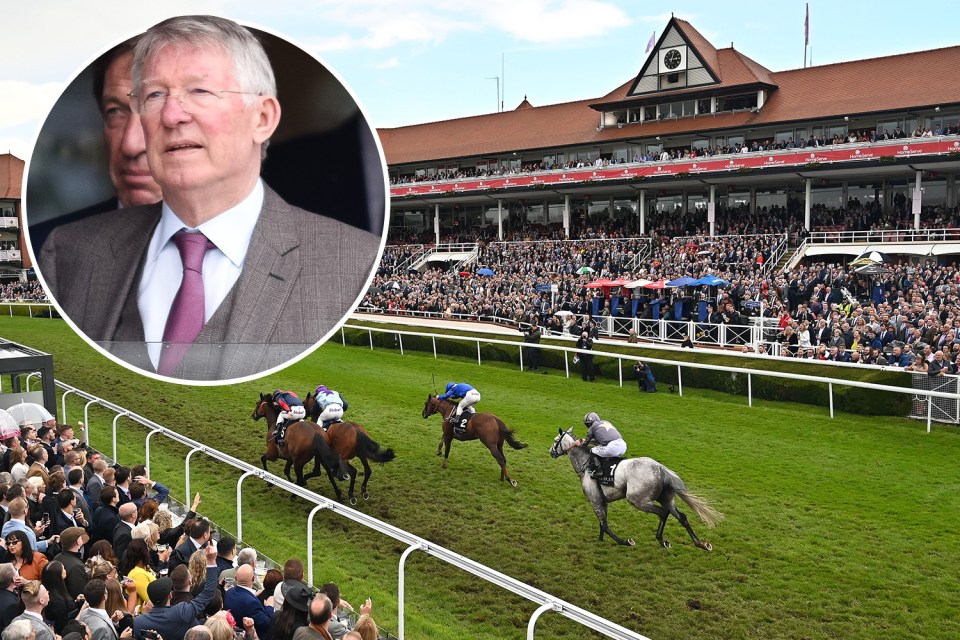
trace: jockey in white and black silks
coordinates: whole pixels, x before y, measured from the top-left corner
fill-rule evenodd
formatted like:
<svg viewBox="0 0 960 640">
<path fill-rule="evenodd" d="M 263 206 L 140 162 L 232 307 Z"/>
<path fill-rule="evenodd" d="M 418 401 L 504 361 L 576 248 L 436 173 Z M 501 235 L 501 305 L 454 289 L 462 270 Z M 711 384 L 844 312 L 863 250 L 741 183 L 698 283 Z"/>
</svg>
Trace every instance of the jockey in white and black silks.
<svg viewBox="0 0 960 640">
<path fill-rule="evenodd" d="M 325 428 L 335 422 L 340 422 L 344 413 L 348 408 L 348 404 L 339 392 L 328 388 L 323 385 L 318 385 L 315 391 L 316 401 L 321 410 L 317 419 L 320 424 Z"/>
</svg>

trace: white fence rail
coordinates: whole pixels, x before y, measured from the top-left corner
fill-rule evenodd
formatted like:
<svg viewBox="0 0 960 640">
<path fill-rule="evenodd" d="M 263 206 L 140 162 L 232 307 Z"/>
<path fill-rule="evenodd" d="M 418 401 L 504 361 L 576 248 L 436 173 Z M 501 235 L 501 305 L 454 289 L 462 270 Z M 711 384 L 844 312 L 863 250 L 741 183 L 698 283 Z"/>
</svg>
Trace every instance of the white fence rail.
<svg viewBox="0 0 960 640">
<path fill-rule="evenodd" d="M 238 540 L 242 540 L 243 523 L 242 488 L 244 481 L 251 476 L 278 487 L 315 505 L 307 517 L 307 552 L 308 582 L 313 583 L 313 519 L 320 510 L 327 510 L 401 542 L 407 546 L 399 558 L 398 601 L 398 638 L 404 640 L 405 563 L 411 552 L 420 551 L 509 591 L 539 605 L 530 617 L 527 628 L 527 639 L 533 640 L 537 620 L 545 611 L 554 611 L 608 637 L 620 640 L 650 640 L 628 629 L 445 548 L 301 487 L 251 464 L 180 434 L 118 405 L 57 380 L 56 385 L 64 391 L 61 397 L 61 421 L 67 422 L 66 400 L 72 394 L 85 401 L 83 411 L 87 442 L 92 429 L 97 428 L 90 422 L 90 408 L 95 405 L 115 414 L 112 425 L 113 460 L 117 462 L 117 423 L 123 417 L 149 429 L 145 442 L 145 463 L 149 476 L 151 441 L 156 434 L 190 448 L 185 460 L 186 504 L 190 503 L 190 458 L 198 453 L 243 472 L 236 484 L 236 531 Z"/>
<path fill-rule="evenodd" d="M 589 352 L 595 357 L 608 357 L 617 360 L 619 385 L 624 384 L 623 363 L 639 361 L 677 367 L 677 388 L 679 395 L 683 395 L 682 374 L 683 368 L 710 370 L 745 375 L 747 379 L 747 395 L 748 407 L 753 405 L 752 381 L 754 376 L 795 380 L 818 383 L 827 385 L 830 417 L 834 418 L 834 385 L 838 385 L 891 393 L 907 394 L 913 396 L 914 400 L 925 398 L 927 429 L 928 434 L 932 427 L 933 397 L 957 402 L 957 394 L 926 389 L 903 387 L 788 372 L 769 371 L 675 360 L 645 356 L 634 356 L 627 354 L 601 351 L 594 349 Z M 373 332 L 396 335 L 402 356 L 404 335 L 431 339 L 434 358 L 438 357 L 436 345 L 438 339 L 465 342 L 475 342 L 478 366 L 482 364 L 481 344 L 492 344 L 514 347 L 520 353 L 519 367 L 523 369 L 524 347 L 564 353 L 564 365 L 566 376 L 570 378 L 570 356 L 582 353 L 583 349 L 545 344 L 533 345 L 495 338 L 449 335 L 346 324 L 341 327 L 341 342 L 346 345 L 345 329 L 368 331 L 370 350 L 374 349 Z"/>
</svg>

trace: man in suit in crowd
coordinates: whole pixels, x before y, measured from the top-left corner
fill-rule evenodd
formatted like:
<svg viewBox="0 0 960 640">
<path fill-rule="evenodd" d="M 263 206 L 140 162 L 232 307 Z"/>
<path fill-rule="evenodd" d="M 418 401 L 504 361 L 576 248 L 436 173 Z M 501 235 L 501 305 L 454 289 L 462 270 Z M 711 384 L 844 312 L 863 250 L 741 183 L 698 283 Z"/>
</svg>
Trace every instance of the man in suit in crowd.
<svg viewBox="0 0 960 640">
<path fill-rule="evenodd" d="M 101 492 L 105 485 L 104 481 L 103 474 L 107 467 L 107 462 L 99 458 L 91 466 L 92 473 L 87 482 L 86 487 L 86 493 L 91 506 L 95 512 L 100 505 L 100 498 Z"/>
<path fill-rule="evenodd" d="M 120 521 L 119 511 L 118 513 L 119 498 L 116 487 L 107 485 L 101 490 L 99 499 L 101 506 L 94 511 L 94 519 L 93 536 L 94 540 L 106 540 L 112 544 L 114 537 L 114 529 Z"/>
<path fill-rule="evenodd" d="M 279 124 L 280 111 L 273 71 L 261 45 L 249 31 L 230 21 L 210 16 L 181 16 L 155 25 L 137 40 L 132 68 L 134 105 L 140 116 L 149 167 L 165 198 L 160 205 L 126 208 L 56 228 L 45 243 L 38 263 L 49 292 L 80 330 L 122 359 L 142 370 L 181 379 L 220 380 L 258 373 L 288 361 L 319 341 L 351 309 L 375 262 L 381 239 L 335 220 L 290 206 L 263 183 L 259 176 L 266 145 Z"/>
<path fill-rule="evenodd" d="M 216 565 L 216 548 L 211 546 L 206 549 L 206 575 L 203 591 L 193 600 L 170 606 L 173 587 L 171 579 L 165 576 L 151 582 L 147 587 L 147 593 L 154 608 L 134 618 L 134 637 L 141 638 L 144 628 L 158 631 L 164 640 L 183 638 L 188 630 L 195 625 L 198 617 L 204 612 L 217 590 L 218 571 Z"/>
<path fill-rule="evenodd" d="M 170 572 L 180 564 L 188 564 L 190 558 L 196 550 L 210 546 L 209 542 L 211 537 L 209 521 L 203 518 L 198 518 L 193 524 L 188 532 L 189 537 L 186 541 L 176 548 L 168 563 L 168 568 Z"/>
<path fill-rule="evenodd" d="M 119 560 L 122 556 L 132 539 L 132 531 L 136 522 L 138 511 L 136 505 L 132 503 L 127 503 L 120 506 L 118 510 L 120 520 L 115 526 L 112 539 L 112 544 L 115 554 Z"/>
<path fill-rule="evenodd" d="M 160 188 L 151 175 L 146 157 L 146 152 L 139 114 L 132 108 L 130 94 L 132 90 L 131 71 L 136 38 L 118 45 L 99 58 L 93 65 L 93 92 L 102 118 L 103 136 L 107 154 L 108 169 L 115 196 L 62 217 L 29 225 L 31 242 L 37 253 L 53 229 L 57 226 L 121 208 L 126 208 L 156 203 L 161 200 Z"/>
<path fill-rule="evenodd" d="M 91 579 L 85 586 L 83 591 L 84 599 L 88 606 L 82 610 L 77 619 L 87 625 L 90 630 L 90 640 L 118 640 L 119 636 L 109 614 L 105 609 L 106 597 L 106 585 L 102 579 Z"/>
<path fill-rule="evenodd" d="M 224 608 L 230 610 L 236 620 L 248 617 L 254 620 L 258 637 L 268 637 L 274 610 L 272 596 L 261 602 L 253 589 L 254 571 L 248 564 L 238 567 L 235 575 L 236 585 L 227 591 L 224 598 Z"/>
</svg>

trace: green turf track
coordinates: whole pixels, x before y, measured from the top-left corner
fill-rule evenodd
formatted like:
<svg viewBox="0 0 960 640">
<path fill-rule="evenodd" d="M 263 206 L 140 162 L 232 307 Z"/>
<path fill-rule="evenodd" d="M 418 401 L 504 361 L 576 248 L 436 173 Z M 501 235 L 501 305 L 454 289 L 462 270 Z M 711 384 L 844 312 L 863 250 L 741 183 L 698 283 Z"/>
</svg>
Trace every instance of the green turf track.
<svg viewBox="0 0 960 640">
<path fill-rule="evenodd" d="M 339 389 L 351 404 L 348 416 L 366 425 L 376 441 L 397 451 L 397 461 L 374 467 L 370 500 L 357 508 L 658 640 L 700 638 L 901 638 L 952 639 L 960 637 L 960 571 L 960 442 L 956 428 L 938 426 L 928 435 L 920 422 L 840 413 L 832 421 L 825 409 L 758 401 L 749 409 L 744 398 L 685 387 L 685 396 L 638 394 L 635 388 L 563 378 L 562 372 L 522 373 L 507 365 L 434 360 L 431 355 L 328 345 L 298 364 L 263 381 L 226 388 L 192 388 L 155 382 L 129 373 L 92 352 L 60 321 L 2 318 L 0 336 L 53 352 L 58 378 L 109 399 L 169 427 L 251 462 L 258 462 L 266 424 L 249 419 L 258 393 L 282 386 L 303 393 L 320 383 Z M 656 519 L 621 502 L 611 506 L 610 523 L 616 534 L 637 540 L 635 549 L 597 542 L 598 527 L 566 458 L 552 460 L 547 452 L 558 428 L 574 425 L 590 409 L 613 421 L 625 435 L 631 455 L 653 456 L 677 472 L 693 492 L 710 500 L 727 518 L 713 531 L 693 519 L 698 535 L 714 544 L 713 554 L 694 548 L 682 528 L 671 519 L 665 531 L 674 548 L 661 550 L 654 541 Z M 419 553 L 412 556 L 407 571 L 407 638 L 522 638 L 534 605 Z M 315 582 L 334 580 L 354 604 L 372 595 L 379 624 L 395 631 L 397 563 L 402 545 L 329 513 L 317 516 Z M 497 412 L 530 448 L 505 454 L 518 489 L 499 482 L 499 469 L 479 443 L 454 443 L 447 471 L 435 455 L 440 421 L 419 417 L 434 373 L 441 384 L 450 379 L 470 381 L 483 393 L 480 409 Z M 274 558 L 305 557 L 307 503 L 292 501 L 251 479 L 244 484 L 244 536 Z M 200 461 L 193 456 L 193 486 L 205 495 L 200 511 L 232 529 L 237 472 Z M 153 473 L 183 497 L 183 449 L 153 440 Z M 548 612 L 538 624 L 538 638 L 592 638 L 581 626 Z M 143 459 L 143 432 L 126 422 L 121 462 Z M 107 449 L 110 415 L 94 414 L 92 428 L 94 445 Z M 83 404 L 72 400 L 67 410 L 73 423 Z M 313 480 L 311 487 L 330 496 L 326 481 Z"/>
</svg>

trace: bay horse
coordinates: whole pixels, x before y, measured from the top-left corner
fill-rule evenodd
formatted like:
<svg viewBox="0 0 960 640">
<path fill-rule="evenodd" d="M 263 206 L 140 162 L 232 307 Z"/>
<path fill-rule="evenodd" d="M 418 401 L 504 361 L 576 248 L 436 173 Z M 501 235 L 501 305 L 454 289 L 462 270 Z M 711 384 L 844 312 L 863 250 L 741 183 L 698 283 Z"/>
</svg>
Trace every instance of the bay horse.
<svg viewBox="0 0 960 640">
<path fill-rule="evenodd" d="M 501 468 L 500 481 L 506 480 L 515 488 L 518 483 L 509 476 L 503 451 L 504 440 L 514 449 L 519 450 L 528 446 L 515 438 L 514 434 L 499 417 L 490 413 L 476 413 L 468 421 L 465 434 L 455 433 L 450 419 L 457 405 L 430 393 L 427 398 L 422 414 L 424 419 L 439 412 L 443 418 L 442 426 L 443 434 L 437 450 L 437 456 L 441 456 L 441 449 L 445 447 L 442 468 L 446 468 L 453 439 L 464 441 L 479 439 L 489 450 Z"/>
<path fill-rule="evenodd" d="M 568 453 L 573 468 L 580 478 L 584 495 L 591 504 L 600 524 L 600 542 L 606 533 L 619 544 L 632 546 L 636 544 L 633 539 L 622 540 L 609 529 L 607 522 L 607 504 L 624 498 L 639 510 L 657 515 L 660 519 L 655 537 L 663 548 L 670 548 L 670 543 L 663 539 L 663 532 L 668 516 L 672 514 L 688 532 L 696 547 L 712 552 L 712 545 L 698 538 L 690 525 L 687 516 L 677 509 L 673 499 L 678 496 L 692 508 L 695 512 L 710 528 L 724 517 L 703 499 L 690 493 L 678 475 L 657 461 L 646 457 L 624 459 L 615 469 L 613 486 L 602 486 L 585 471 L 591 455 L 587 446 L 577 446 L 572 427 L 568 431 L 560 430 L 550 449 L 550 455 L 555 459 Z"/>
<path fill-rule="evenodd" d="M 383 464 L 395 459 L 395 452 L 390 448 L 382 450 L 379 444 L 372 440 L 364 427 L 357 422 L 333 422 L 325 432 L 330 446 L 343 462 L 350 479 L 348 495 L 351 504 L 355 505 L 357 501 L 354 495 L 355 480 L 357 475 L 357 469 L 348 462 L 355 457 L 359 459 L 364 469 L 364 477 L 361 487 L 361 494 L 364 500 L 369 500 L 367 486 L 372 473 L 368 460 Z M 303 403 L 308 416 L 312 417 L 315 422 L 321 413 L 316 399 L 309 391 Z M 322 431 L 322 427 L 317 427 Z"/>
<path fill-rule="evenodd" d="M 288 481 L 293 481 L 290 474 L 291 467 L 295 469 L 297 486 L 305 486 L 307 480 L 320 475 L 319 467 L 323 467 L 326 471 L 339 501 L 342 501 L 342 494 L 334 479 L 334 470 L 339 470 L 341 462 L 336 452 L 330 447 L 326 434 L 319 426 L 312 422 L 302 421 L 291 424 L 287 428 L 283 447 L 279 447 L 273 433 L 279 410 L 271 394 L 261 394 L 252 415 L 254 421 L 265 418 L 267 423 L 266 446 L 266 453 L 261 456 L 261 462 L 264 470 L 268 471 L 267 462 L 282 459 L 286 461 L 284 473 Z M 309 460 L 314 460 L 313 470 L 304 477 L 303 470 Z"/>
</svg>

